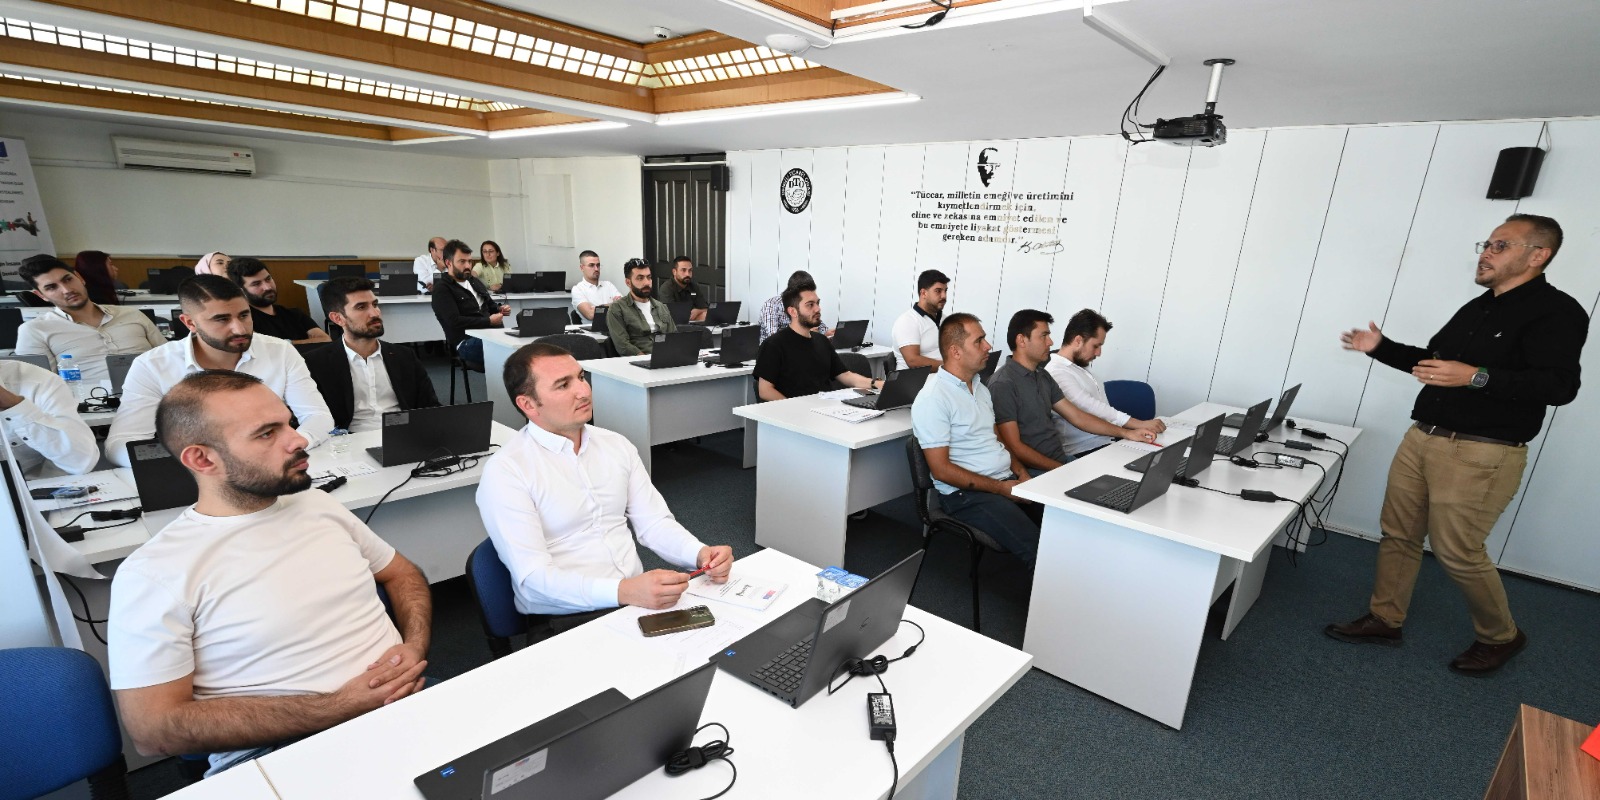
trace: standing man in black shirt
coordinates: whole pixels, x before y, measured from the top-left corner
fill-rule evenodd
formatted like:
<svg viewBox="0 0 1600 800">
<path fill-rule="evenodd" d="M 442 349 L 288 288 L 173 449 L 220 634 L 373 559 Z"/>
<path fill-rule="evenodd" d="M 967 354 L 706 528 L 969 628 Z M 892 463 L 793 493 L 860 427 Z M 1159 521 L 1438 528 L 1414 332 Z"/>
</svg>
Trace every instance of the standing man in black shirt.
<svg viewBox="0 0 1600 800">
<path fill-rule="evenodd" d="M 758 380 L 758 395 L 762 402 L 815 394 L 828 390 L 833 379 L 851 388 L 881 388 L 882 382 L 847 370 L 827 337 L 813 334 L 821 322 L 821 305 L 815 283 L 807 281 L 788 287 L 782 296 L 784 309 L 790 320 L 789 326 L 778 331 L 761 344 L 753 374 Z"/>
<path fill-rule="evenodd" d="M 229 261 L 226 269 L 229 278 L 243 290 L 251 309 L 255 332 L 287 340 L 296 345 L 330 342 L 332 338 L 304 312 L 277 304 L 278 294 L 274 279 L 264 262 L 252 257 L 239 257 Z"/>
<path fill-rule="evenodd" d="M 1529 637 L 1514 622 L 1499 574 L 1485 552 L 1484 541 L 1518 488 L 1527 458 L 1526 443 L 1538 434 L 1547 405 L 1564 405 L 1575 399 L 1580 383 L 1580 356 L 1590 320 L 1579 302 L 1549 284 L 1543 273 L 1562 245 L 1562 230 L 1554 219 L 1516 213 L 1479 244 L 1475 282 L 1489 290 L 1463 306 L 1423 349 L 1385 339 L 1375 323 L 1341 334 L 1344 346 L 1413 375 L 1423 384 L 1413 408 L 1414 425 L 1405 434 L 1392 462 L 1380 523 L 1382 531 L 1370 613 L 1352 622 L 1329 625 L 1324 632 L 1343 641 L 1397 645 L 1427 537 L 1439 562 L 1467 599 L 1475 630 L 1475 642 L 1449 665 L 1457 672 L 1479 676 L 1495 671 L 1526 646 Z"/>
</svg>

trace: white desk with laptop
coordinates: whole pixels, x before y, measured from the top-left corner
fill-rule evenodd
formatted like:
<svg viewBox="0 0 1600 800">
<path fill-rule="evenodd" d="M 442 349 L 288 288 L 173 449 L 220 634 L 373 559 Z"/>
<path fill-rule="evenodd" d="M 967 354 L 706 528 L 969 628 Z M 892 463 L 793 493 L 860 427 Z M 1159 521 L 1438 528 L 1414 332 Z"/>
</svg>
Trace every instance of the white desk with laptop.
<svg viewBox="0 0 1600 800">
<path fill-rule="evenodd" d="M 431 295 L 419 293 L 414 274 L 408 271 L 402 275 L 386 275 L 378 288 L 385 327 L 384 340 L 393 343 L 411 343 L 443 340 L 444 336 L 431 307 Z M 494 295 L 496 301 L 512 306 L 513 313 L 525 308 L 567 308 L 570 304 L 570 292 L 561 289 L 547 291 L 500 293 Z M 305 288 L 311 316 L 320 326 L 326 319 L 318 288 L 324 280 L 295 280 L 296 284 Z M 391 295 L 384 292 L 400 292 Z"/>
<path fill-rule="evenodd" d="M 756 542 L 809 562 L 830 565 L 843 565 L 848 516 L 905 494 L 912 488 L 904 441 L 911 433 L 910 405 L 929 375 L 927 367 L 894 372 L 880 394 L 859 397 L 854 389 L 738 407 L 732 412 L 754 423 L 757 431 Z"/>
<path fill-rule="evenodd" d="M 914 621 L 927 635 L 913 657 L 896 663 L 882 676 L 896 713 L 897 797 L 955 798 L 965 732 L 1029 667 L 1028 655 L 906 605 L 920 552 L 831 605 L 810 598 L 818 584 L 816 568 L 769 549 L 736 562 L 732 576 L 787 586 L 765 611 L 687 595 L 679 607 L 708 606 L 717 622 L 710 627 L 645 639 L 639 629 L 640 609 L 625 608 L 258 759 L 258 764 L 282 799 L 340 798 L 525 800 L 529 798 L 703 798 L 726 788 L 734 771 L 717 761 L 678 777 L 668 777 L 662 767 L 672 750 L 726 738 L 738 771 L 731 797 L 794 798 L 880 798 L 890 788 L 895 771 L 884 745 L 868 736 L 867 694 L 881 691 L 874 678 L 857 677 L 829 695 L 825 680 L 843 657 L 898 656 L 920 639 Z M 813 658 L 793 691 L 776 688 L 739 659 L 787 645 L 797 630 L 812 633 Z M 695 736 L 696 727 L 714 722 L 727 726 L 727 735 L 713 725 Z"/>
<path fill-rule="evenodd" d="M 1298 505 L 1338 474 L 1340 458 L 1329 452 L 1288 448 L 1283 441 L 1303 442 L 1341 452 L 1342 445 L 1301 434 L 1309 426 L 1349 445 L 1360 433 L 1359 429 L 1300 420 L 1297 429 L 1282 424 L 1268 431 L 1268 442 L 1255 443 L 1255 432 L 1274 423 L 1265 421 L 1269 400 L 1252 407 L 1234 437 L 1220 437 L 1224 414 L 1239 410 L 1206 402 L 1177 415 L 1153 456 L 1137 445 L 1114 444 L 1017 486 L 1014 494 L 1045 506 L 1024 646 L 1041 669 L 1176 729 L 1181 728 L 1209 609 L 1231 585 L 1233 590 L 1221 632 L 1226 639 L 1258 597 L 1275 540 L 1302 550 L 1304 541 L 1285 542 L 1284 531 L 1299 515 Z M 1321 466 L 1272 468 L 1280 451 Z M 1270 493 L 1287 501 L 1252 502 L 1233 495 L 1246 491 Z M 1246 468 L 1222 459 L 1232 453 L 1267 466 Z M 1293 389 L 1279 403 L 1273 421 L 1283 421 Z M 1215 491 L 1173 483 L 1181 465 L 1181 478 Z M 1144 475 L 1130 470 L 1143 461 Z"/>
</svg>

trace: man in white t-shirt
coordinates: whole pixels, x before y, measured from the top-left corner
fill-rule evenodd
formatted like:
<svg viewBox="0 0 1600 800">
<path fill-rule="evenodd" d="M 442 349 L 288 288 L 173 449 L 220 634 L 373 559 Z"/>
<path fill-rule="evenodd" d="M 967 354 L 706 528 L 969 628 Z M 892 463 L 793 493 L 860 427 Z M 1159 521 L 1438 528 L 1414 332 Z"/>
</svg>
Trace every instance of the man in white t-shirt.
<svg viewBox="0 0 1600 800">
<path fill-rule="evenodd" d="M 446 269 L 443 252 L 446 241 L 443 237 L 434 237 L 429 240 L 427 253 L 414 259 L 413 268 L 421 294 L 431 292 L 435 276 Z"/>
<path fill-rule="evenodd" d="M 188 376 L 163 397 L 157 412 L 158 436 L 198 483 L 198 501 L 125 560 L 113 580 L 108 618 L 110 680 L 124 726 L 141 754 L 209 753 L 213 774 L 397 700 L 421 688 L 430 633 L 431 599 L 424 575 L 325 492 L 311 491 L 305 440 L 290 425 L 290 412 L 282 400 L 253 376 L 219 369 Z M 375 588 L 381 584 L 394 608 L 392 622 Z"/>
<path fill-rule="evenodd" d="M 912 307 L 897 318 L 892 328 L 892 339 L 898 365 L 901 369 L 928 366 L 937 371 L 942 364 L 939 348 L 939 327 L 943 316 L 950 279 L 939 271 L 930 269 L 921 273 L 917 280 L 918 300 Z"/>
<path fill-rule="evenodd" d="M 620 293 L 612 283 L 600 279 L 601 261 L 598 255 L 592 250 L 584 250 L 579 256 L 579 264 L 583 279 L 571 288 L 571 304 L 584 320 L 593 320 L 596 307 L 608 305 L 622 298 Z"/>
<path fill-rule="evenodd" d="M 1063 345 L 1050 358 L 1045 367 L 1050 376 L 1057 382 L 1069 403 L 1078 409 L 1124 429 L 1148 430 L 1159 433 L 1166 429 L 1161 420 L 1139 420 L 1117 410 L 1109 404 L 1103 385 L 1089 370 L 1091 364 L 1099 355 L 1112 324 L 1092 309 L 1083 309 L 1069 320 L 1062 332 Z M 1058 416 L 1054 420 L 1065 451 L 1069 457 L 1075 458 L 1113 442 L 1110 437 L 1084 431 Z"/>
</svg>

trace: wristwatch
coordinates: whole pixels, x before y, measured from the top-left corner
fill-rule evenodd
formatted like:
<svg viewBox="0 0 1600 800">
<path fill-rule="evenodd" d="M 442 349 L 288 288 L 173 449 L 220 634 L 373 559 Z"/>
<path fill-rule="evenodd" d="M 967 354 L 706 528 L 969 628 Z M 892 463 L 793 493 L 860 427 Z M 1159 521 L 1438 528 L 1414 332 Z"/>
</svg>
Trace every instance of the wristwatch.
<svg viewBox="0 0 1600 800">
<path fill-rule="evenodd" d="M 1486 368 L 1480 367 L 1476 373 L 1470 378 L 1470 386 L 1473 388 L 1482 388 L 1486 386 L 1489 380 L 1489 374 Z"/>
</svg>

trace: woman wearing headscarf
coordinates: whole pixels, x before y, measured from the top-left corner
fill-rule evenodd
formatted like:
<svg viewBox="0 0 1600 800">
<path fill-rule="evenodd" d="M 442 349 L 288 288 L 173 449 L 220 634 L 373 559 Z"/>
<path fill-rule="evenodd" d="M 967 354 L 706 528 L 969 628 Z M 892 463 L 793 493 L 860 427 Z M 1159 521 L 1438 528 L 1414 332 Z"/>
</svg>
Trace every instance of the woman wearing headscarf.
<svg viewBox="0 0 1600 800">
<path fill-rule="evenodd" d="M 208 253 L 201 257 L 195 266 L 194 271 L 196 275 L 205 274 L 210 274 L 227 277 L 226 267 L 230 259 L 228 255 L 219 251 Z"/>
<path fill-rule="evenodd" d="M 85 285 L 90 300 L 98 304 L 119 304 L 120 300 L 116 290 L 115 282 L 117 275 L 117 269 L 108 254 L 102 251 L 80 251 L 75 258 L 75 270 Z"/>
</svg>

